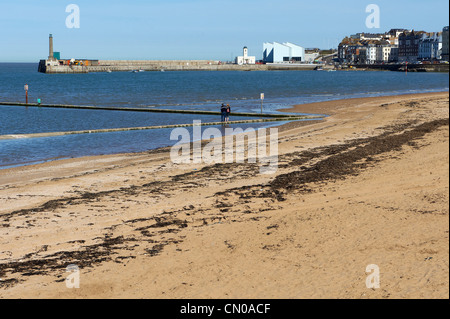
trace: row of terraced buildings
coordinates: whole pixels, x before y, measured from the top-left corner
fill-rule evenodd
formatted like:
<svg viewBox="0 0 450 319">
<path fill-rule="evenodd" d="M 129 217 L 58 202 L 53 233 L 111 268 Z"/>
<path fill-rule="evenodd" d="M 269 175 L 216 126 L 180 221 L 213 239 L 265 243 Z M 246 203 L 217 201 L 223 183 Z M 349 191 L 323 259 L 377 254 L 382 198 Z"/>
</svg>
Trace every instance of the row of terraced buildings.
<svg viewBox="0 0 450 319">
<path fill-rule="evenodd" d="M 359 33 L 343 39 L 338 48 L 338 54 L 339 62 L 343 64 L 356 64 L 365 65 L 376 64 L 399 63 L 441 62 L 449 60 L 449 50 L 448 45 L 449 41 L 448 26 L 441 31 L 437 32 L 429 32 L 400 29 L 392 29 L 388 32 L 382 34 L 378 33 L 373 34 Z"/>
</svg>

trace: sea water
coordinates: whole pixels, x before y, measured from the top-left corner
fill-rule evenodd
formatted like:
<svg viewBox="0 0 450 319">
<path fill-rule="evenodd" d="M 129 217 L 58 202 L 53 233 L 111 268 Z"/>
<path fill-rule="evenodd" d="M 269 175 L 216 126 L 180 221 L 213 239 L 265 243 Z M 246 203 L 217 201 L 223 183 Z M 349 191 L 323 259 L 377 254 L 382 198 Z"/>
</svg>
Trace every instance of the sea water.
<svg viewBox="0 0 450 319">
<path fill-rule="evenodd" d="M 33 103 L 40 99 L 43 104 L 64 104 L 97 106 L 153 108 L 218 111 L 222 103 L 230 104 L 233 112 L 261 112 L 260 94 L 264 93 L 263 109 L 267 113 L 276 113 L 278 109 L 300 104 L 350 98 L 445 91 L 449 90 L 449 78 L 447 73 L 371 72 L 282 71 L 256 71 L 252 72 L 222 71 L 124 72 L 80 74 L 42 74 L 37 72 L 37 63 L 0 63 L 0 102 L 25 102 L 24 84 L 29 86 L 28 96 L 29 102 Z M 157 130 L 88 134 L 11 140 L 0 140 L 0 168 L 39 162 L 51 159 L 128 152 L 139 152 L 172 145 L 177 141 L 170 141 L 170 128 Z M 153 113 L 42 108 L 9 106 L 0 106 L 0 135 L 129 127 L 191 123 L 195 120 L 214 122 L 220 120 L 217 116 L 167 113 Z M 275 124 L 260 123 L 233 126 L 255 129 Z"/>
</svg>

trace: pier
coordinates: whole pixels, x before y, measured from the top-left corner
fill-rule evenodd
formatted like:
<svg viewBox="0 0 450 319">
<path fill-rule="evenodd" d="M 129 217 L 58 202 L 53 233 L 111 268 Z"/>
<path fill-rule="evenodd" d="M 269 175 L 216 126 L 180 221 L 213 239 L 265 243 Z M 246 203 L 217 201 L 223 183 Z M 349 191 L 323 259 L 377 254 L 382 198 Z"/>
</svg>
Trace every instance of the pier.
<svg viewBox="0 0 450 319">
<path fill-rule="evenodd" d="M 316 70 L 319 66 L 315 64 L 262 64 L 242 65 L 223 63 L 220 61 L 198 60 L 105 60 L 93 60 L 81 59 L 68 64 L 67 60 L 50 61 L 48 60 L 41 60 L 39 64 L 38 71 L 42 73 L 55 74 L 91 73 L 96 72 L 118 72 L 167 71 L 263 71 L 294 70 L 299 71 Z"/>
</svg>

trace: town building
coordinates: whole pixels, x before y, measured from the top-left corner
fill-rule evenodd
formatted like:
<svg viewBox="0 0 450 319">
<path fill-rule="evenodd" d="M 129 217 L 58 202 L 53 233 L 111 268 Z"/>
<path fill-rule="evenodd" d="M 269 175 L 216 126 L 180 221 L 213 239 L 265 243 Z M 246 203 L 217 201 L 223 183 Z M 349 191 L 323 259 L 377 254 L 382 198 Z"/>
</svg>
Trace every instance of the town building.
<svg viewBox="0 0 450 319">
<path fill-rule="evenodd" d="M 449 26 L 447 26 L 443 28 L 442 37 L 442 51 L 441 56 L 442 60 L 449 61 Z"/>
<path fill-rule="evenodd" d="M 359 40 L 358 38 L 352 37 L 347 37 L 342 40 L 338 47 L 338 58 L 341 63 L 365 63 L 366 59 L 364 57 L 364 62 L 360 61 L 360 54 L 359 50 L 363 47 L 363 45 Z"/>
<path fill-rule="evenodd" d="M 427 61 L 440 60 L 442 53 L 442 32 L 437 33 L 433 32 L 434 33 L 424 33 L 421 38 L 419 42 L 419 50 L 418 59 L 423 61 Z"/>
<path fill-rule="evenodd" d="M 305 62 L 305 49 L 302 47 L 288 42 L 282 43 L 275 42 L 271 43 L 263 43 L 263 62 L 268 63 L 298 63 Z"/>
<path fill-rule="evenodd" d="M 384 40 L 380 41 L 377 45 L 376 60 L 377 63 L 387 63 L 394 62 L 398 60 L 398 47 L 394 45 L 391 45 L 390 41 Z"/>
<path fill-rule="evenodd" d="M 412 63 L 417 63 L 419 56 L 419 45 L 425 31 L 419 31 L 417 32 L 413 30 L 411 32 L 407 31 L 403 32 L 399 35 L 399 62 L 403 63 L 407 62 Z"/>
<path fill-rule="evenodd" d="M 360 41 L 368 40 L 367 41 L 373 40 L 375 41 L 377 40 L 379 41 L 385 38 L 386 35 L 384 34 L 378 33 L 372 34 L 374 33 L 356 33 L 358 34 L 351 35 L 350 38 L 359 40 Z"/>
<path fill-rule="evenodd" d="M 378 45 L 379 41 L 371 41 L 365 45 L 366 49 L 366 60 L 365 64 L 375 64 L 377 61 L 378 54 L 377 51 L 379 51 Z"/>
<path fill-rule="evenodd" d="M 386 40 L 388 40 L 392 46 L 393 45 L 398 46 L 399 43 L 398 42 L 399 35 L 403 33 L 404 32 L 410 32 L 413 30 L 401 29 L 392 29 L 386 33 Z"/>
<path fill-rule="evenodd" d="M 243 49 L 243 56 L 240 56 L 236 57 L 235 63 L 239 65 L 245 65 L 256 64 L 256 57 L 254 56 L 248 56 L 248 49 L 249 48 L 245 47 Z"/>
<path fill-rule="evenodd" d="M 338 58 L 341 63 L 356 64 L 368 64 L 389 63 L 398 61 L 398 47 L 386 39 L 380 40 L 359 40 L 359 38 L 353 37 L 346 37 L 339 46 L 338 51 Z"/>
<path fill-rule="evenodd" d="M 392 63 L 394 63 L 399 61 L 399 50 L 398 46 L 394 45 L 391 45 L 390 50 L 389 61 L 387 62 Z"/>
<path fill-rule="evenodd" d="M 448 27 L 445 27 L 442 32 L 429 32 L 400 29 L 393 29 L 383 34 L 379 33 L 373 34 L 358 33 L 344 38 L 339 45 L 338 50 L 338 59 L 340 63 L 349 64 L 380 64 L 400 62 L 401 63 L 416 63 L 420 61 L 437 61 L 443 59 L 448 61 Z"/>
</svg>

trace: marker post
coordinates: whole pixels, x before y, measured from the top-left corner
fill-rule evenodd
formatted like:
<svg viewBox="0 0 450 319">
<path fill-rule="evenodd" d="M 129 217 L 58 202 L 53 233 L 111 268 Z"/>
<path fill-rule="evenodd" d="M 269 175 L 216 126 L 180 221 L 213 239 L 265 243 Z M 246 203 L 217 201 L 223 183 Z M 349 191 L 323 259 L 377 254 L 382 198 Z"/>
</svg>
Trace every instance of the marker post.
<svg viewBox="0 0 450 319">
<path fill-rule="evenodd" d="M 261 115 L 263 112 L 263 103 L 265 96 L 264 92 L 263 94 L 262 92 L 260 97 L 261 101 Z"/>
<path fill-rule="evenodd" d="M 26 93 L 26 104 L 28 104 L 28 88 L 29 88 L 27 84 L 25 84 L 24 89 Z"/>
</svg>

